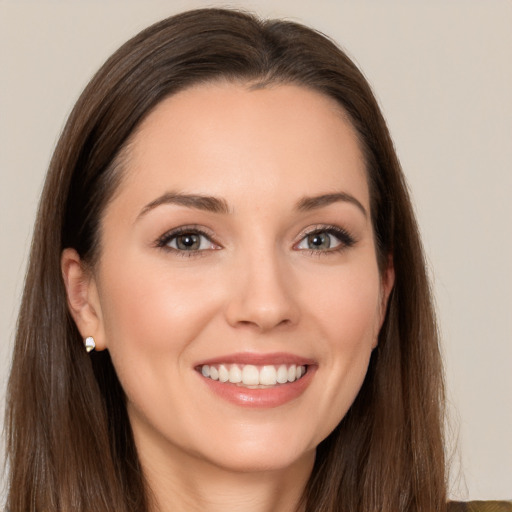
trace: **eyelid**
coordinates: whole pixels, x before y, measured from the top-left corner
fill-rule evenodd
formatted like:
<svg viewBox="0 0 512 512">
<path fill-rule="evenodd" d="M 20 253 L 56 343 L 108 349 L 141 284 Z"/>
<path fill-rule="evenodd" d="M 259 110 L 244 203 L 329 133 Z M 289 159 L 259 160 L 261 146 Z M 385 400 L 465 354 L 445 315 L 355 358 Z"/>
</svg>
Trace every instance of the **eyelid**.
<svg viewBox="0 0 512 512">
<path fill-rule="evenodd" d="M 319 224 L 319 225 L 310 226 L 306 228 L 299 234 L 298 238 L 293 247 L 298 250 L 304 251 L 308 251 L 315 254 L 339 252 L 353 246 L 357 241 L 353 235 L 346 229 L 336 225 L 323 225 Z M 335 236 L 340 242 L 337 246 L 327 250 L 309 249 L 297 249 L 298 245 L 303 242 L 305 238 L 311 235 L 317 234 L 318 233 L 326 233 Z"/>
<path fill-rule="evenodd" d="M 154 246 L 159 248 L 185 256 L 189 256 L 200 255 L 208 251 L 220 249 L 224 247 L 217 242 L 213 233 L 211 230 L 200 225 L 185 225 L 168 230 L 154 242 Z M 337 225 L 321 224 L 306 227 L 298 236 L 297 240 L 293 245 L 294 250 L 307 251 L 317 254 L 336 253 L 353 246 L 357 241 L 348 230 Z M 196 234 L 205 238 L 216 247 L 207 249 L 198 249 L 187 251 L 171 247 L 168 245 L 171 240 L 183 234 Z M 326 250 L 310 249 L 299 249 L 297 246 L 307 237 L 318 233 L 326 233 L 336 237 L 339 242 L 335 247 Z"/>
<path fill-rule="evenodd" d="M 223 247 L 216 241 L 212 231 L 203 226 L 195 225 L 184 225 L 169 230 L 159 237 L 153 244 L 157 247 L 169 251 L 189 256 L 211 250 L 215 250 Z M 211 244 L 216 246 L 216 248 L 185 251 L 179 249 L 173 248 L 168 245 L 171 240 L 183 234 L 195 234 L 206 238 Z"/>
</svg>

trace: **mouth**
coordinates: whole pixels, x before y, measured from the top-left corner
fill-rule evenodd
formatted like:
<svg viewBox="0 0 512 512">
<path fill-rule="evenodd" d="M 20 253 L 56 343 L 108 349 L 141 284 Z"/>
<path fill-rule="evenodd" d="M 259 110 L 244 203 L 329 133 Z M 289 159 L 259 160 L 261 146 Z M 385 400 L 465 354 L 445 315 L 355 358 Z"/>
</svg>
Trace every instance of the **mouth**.
<svg viewBox="0 0 512 512">
<path fill-rule="evenodd" d="M 204 361 L 195 366 L 196 373 L 212 394 L 240 407 L 270 408 L 279 407 L 299 399 L 305 392 L 313 380 L 318 365 L 315 361 L 298 356 L 283 353 L 267 354 L 249 354 L 246 353 L 220 357 L 214 360 Z"/>
<path fill-rule="evenodd" d="M 222 363 L 210 365 L 205 364 L 195 368 L 201 373 L 203 377 L 222 383 L 228 383 L 243 387 L 250 389 L 266 389 L 294 382 L 300 379 L 307 373 L 308 365 L 290 364 L 271 365 L 235 364 Z"/>
</svg>

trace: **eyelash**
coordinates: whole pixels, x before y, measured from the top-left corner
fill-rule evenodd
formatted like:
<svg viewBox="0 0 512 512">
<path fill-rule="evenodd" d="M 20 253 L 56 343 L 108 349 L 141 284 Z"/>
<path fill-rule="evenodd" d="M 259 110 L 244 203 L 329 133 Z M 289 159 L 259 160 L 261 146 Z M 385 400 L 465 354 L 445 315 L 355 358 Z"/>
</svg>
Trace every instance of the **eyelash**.
<svg viewBox="0 0 512 512">
<path fill-rule="evenodd" d="M 319 225 L 314 227 L 310 227 L 301 234 L 299 241 L 293 246 L 295 247 L 304 241 L 307 237 L 323 233 L 334 236 L 339 242 L 338 246 L 324 250 L 314 249 L 302 249 L 309 254 L 315 256 L 327 256 L 339 253 L 355 245 L 356 241 L 354 237 L 349 232 L 344 229 L 334 225 Z"/>
<path fill-rule="evenodd" d="M 165 233 L 155 241 L 155 246 L 169 252 L 185 257 L 195 257 L 203 255 L 207 250 L 189 250 L 189 251 L 177 249 L 169 246 L 169 243 L 181 235 L 197 235 L 206 238 L 211 244 L 221 248 L 221 246 L 214 241 L 212 235 L 201 228 L 197 226 L 183 226 L 171 230 Z"/>
<path fill-rule="evenodd" d="M 344 229 L 334 225 L 321 225 L 306 229 L 301 235 L 298 242 L 293 245 L 294 249 L 308 237 L 324 233 L 334 236 L 339 242 L 338 246 L 324 250 L 314 249 L 297 249 L 308 253 L 315 256 L 330 255 L 334 253 L 338 253 L 353 246 L 356 242 L 354 238 L 349 232 Z M 182 250 L 171 247 L 168 244 L 181 235 L 196 235 L 206 238 L 211 244 L 222 248 L 213 238 L 211 234 L 198 226 L 184 226 L 170 230 L 157 239 L 154 245 L 166 251 L 171 252 L 184 257 L 192 257 L 205 255 L 206 249 Z"/>
</svg>

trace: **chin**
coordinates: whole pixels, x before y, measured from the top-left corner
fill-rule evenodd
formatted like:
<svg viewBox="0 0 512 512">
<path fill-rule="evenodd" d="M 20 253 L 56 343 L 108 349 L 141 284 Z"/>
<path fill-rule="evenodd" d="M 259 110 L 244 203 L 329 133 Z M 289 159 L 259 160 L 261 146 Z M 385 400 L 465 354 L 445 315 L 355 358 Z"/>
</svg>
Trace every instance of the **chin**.
<svg viewBox="0 0 512 512">
<path fill-rule="evenodd" d="M 228 472 L 245 474 L 254 473 L 269 473 L 278 472 L 286 470 L 288 471 L 295 466 L 303 471 L 305 465 L 313 466 L 316 450 L 312 449 L 305 452 L 293 453 L 286 451 L 277 452 L 274 450 L 265 449 L 256 451 L 249 450 L 245 452 L 233 451 L 229 456 L 220 458 L 216 457 L 211 459 L 211 463 L 220 468 Z"/>
<path fill-rule="evenodd" d="M 317 444 L 316 440 L 304 440 L 304 432 L 294 434 L 288 430 L 280 430 L 277 436 L 275 432 L 270 432 L 266 429 L 256 428 L 237 436 L 236 433 L 225 435 L 224 442 L 215 444 L 215 451 L 203 452 L 203 457 L 215 465 L 229 471 L 244 473 L 265 472 L 270 472 L 288 469 L 296 465 L 310 464 L 311 468 L 314 462 Z"/>
</svg>

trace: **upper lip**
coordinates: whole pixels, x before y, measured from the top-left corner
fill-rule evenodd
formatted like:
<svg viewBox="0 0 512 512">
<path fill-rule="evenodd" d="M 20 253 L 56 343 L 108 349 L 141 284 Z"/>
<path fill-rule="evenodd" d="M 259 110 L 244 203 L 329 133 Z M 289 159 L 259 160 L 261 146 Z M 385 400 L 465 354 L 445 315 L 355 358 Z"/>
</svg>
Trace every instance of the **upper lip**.
<svg viewBox="0 0 512 512">
<path fill-rule="evenodd" d="M 279 365 L 284 364 L 289 365 L 294 364 L 303 366 L 316 364 L 313 359 L 300 356 L 290 353 L 283 352 L 265 353 L 244 352 L 242 353 L 235 353 L 219 356 L 199 362 L 196 366 L 223 364 L 249 364 L 257 366 L 268 365 Z"/>
</svg>

